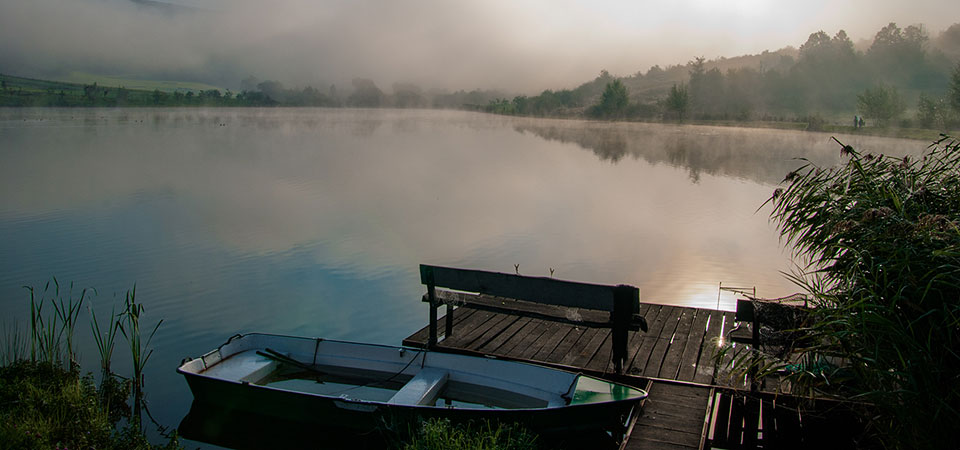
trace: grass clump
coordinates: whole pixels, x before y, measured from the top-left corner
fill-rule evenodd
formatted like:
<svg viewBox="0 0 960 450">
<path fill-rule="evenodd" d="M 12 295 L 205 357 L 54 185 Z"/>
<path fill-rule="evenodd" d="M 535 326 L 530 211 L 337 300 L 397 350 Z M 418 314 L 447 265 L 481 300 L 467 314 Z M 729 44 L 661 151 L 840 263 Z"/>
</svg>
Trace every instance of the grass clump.
<svg viewBox="0 0 960 450">
<path fill-rule="evenodd" d="M 108 323 L 102 328 L 91 308 L 91 326 L 100 356 L 101 379 L 99 387 L 91 374 L 81 375 L 79 362 L 74 348 L 74 336 L 81 308 L 90 290 L 84 289 L 77 297 L 72 287 L 64 294 L 55 278 L 36 296 L 38 291 L 30 287 L 30 331 L 24 337 L 17 326 L 4 329 L 4 342 L 0 349 L 0 440 L 4 449 L 130 449 L 181 448 L 175 433 L 169 434 L 166 444 L 156 447 L 147 440 L 143 430 L 140 412 L 146 409 L 143 399 L 143 368 L 151 353 L 149 343 L 160 324 L 156 325 L 145 341 L 140 338 L 139 322 L 144 306 L 135 302 L 133 292 L 128 293 L 125 311 L 119 314 L 112 312 Z M 135 372 L 133 378 L 124 378 L 110 370 L 115 338 L 119 330 L 130 344 Z"/>
<path fill-rule="evenodd" d="M 133 449 L 180 448 L 175 437 L 163 446 L 152 446 L 141 432 L 131 423 L 118 427 L 117 416 L 103 406 L 103 398 L 90 375 L 82 376 L 75 370 L 69 370 L 45 361 L 22 360 L 0 367 L 0 440 L 7 449 Z"/>
<path fill-rule="evenodd" d="M 944 135 L 919 158 L 865 154 L 841 143 L 841 153 L 849 160 L 835 168 L 821 168 L 809 163 L 787 176 L 784 187 L 774 191 L 771 217 L 801 262 L 801 269 L 791 277 L 807 291 L 815 304 L 786 355 L 773 355 L 756 351 L 740 353 L 741 367 L 755 367 L 784 376 L 801 394 L 826 393 L 863 403 L 871 432 L 888 448 L 953 448 L 956 443 L 952 430 L 960 420 L 960 213 L 960 143 Z"/>
<path fill-rule="evenodd" d="M 487 422 L 471 422 L 455 425 L 451 423 L 449 419 L 430 419 L 419 422 L 419 426 L 411 435 L 408 442 L 399 447 L 405 450 L 437 450 L 450 449 L 479 450 L 528 450 L 537 448 L 536 436 L 518 425 L 510 425 Z"/>
</svg>

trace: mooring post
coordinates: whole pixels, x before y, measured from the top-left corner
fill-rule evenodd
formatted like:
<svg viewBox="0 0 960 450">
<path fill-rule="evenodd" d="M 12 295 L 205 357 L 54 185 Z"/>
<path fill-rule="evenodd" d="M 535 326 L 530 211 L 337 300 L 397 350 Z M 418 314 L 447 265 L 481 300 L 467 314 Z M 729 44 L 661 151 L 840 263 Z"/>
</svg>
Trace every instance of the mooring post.
<svg viewBox="0 0 960 450">
<path fill-rule="evenodd" d="M 431 266 L 420 265 L 421 278 L 421 282 L 427 285 L 427 296 L 429 315 L 429 336 L 427 346 L 430 349 L 435 348 L 438 342 L 437 317 L 437 306 L 436 290 L 433 271 Z"/>
</svg>

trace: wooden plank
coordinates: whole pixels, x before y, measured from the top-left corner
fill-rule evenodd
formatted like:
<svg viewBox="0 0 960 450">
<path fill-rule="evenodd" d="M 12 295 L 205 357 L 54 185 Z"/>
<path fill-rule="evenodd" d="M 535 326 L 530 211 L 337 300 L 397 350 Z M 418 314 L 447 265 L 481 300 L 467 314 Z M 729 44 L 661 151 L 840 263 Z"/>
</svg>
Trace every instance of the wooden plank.
<svg viewBox="0 0 960 450">
<path fill-rule="evenodd" d="M 454 332 L 452 336 L 447 337 L 442 341 L 442 345 L 449 347 L 457 347 L 457 343 L 463 341 L 465 337 L 472 335 L 477 328 L 481 328 L 497 315 L 494 313 L 483 311 L 478 311 L 454 328 Z"/>
<path fill-rule="evenodd" d="M 519 339 L 517 339 L 509 345 L 504 345 L 500 354 L 513 358 L 519 358 L 521 353 L 531 345 L 535 343 L 543 333 L 547 326 L 548 322 L 540 319 L 533 319 L 521 330 L 523 332 L 518 334 Z"/>
<path fill-rule="evenodd" d="M 526 345 L 522 349 L 518 349 L 514 352 L 522 359 L 531 359 L 545 344 L 545 340 L 551 336 L 556 332 L 563 327 L 563 325 L 552 321 L 545 321 L 542 331 L 538 337 Z"/>
<path fill-rule="evenodd" d="M 635 358 L 631 364 L 632 367 L 636 368 L 641 376 L 656 376 L 656 373 L 650 373 L 646 372 L 647 364 L 650 358 L 653 349 L 662 338 L 661 334 L 666 326 L 672 321 L 676 321 L 678 317 L 678 307 L 663 305 L 657 317 L 653 323 L 649 324 L 649 330 Z M 659 361 L 657 368 L 659 371 Z"/>
<path fill-rule="evenodd" d="M 682 357 L 689 339 L 691 328 L 699 310 L 695 308 L 683 308 L 681 311 L 681 316 L 671 342 L 663 358 L 658 377 L 668 379 L 677 379 L 679 375 L 679 371 Z"/>
<path fill-rule="evenodd" d="M 750 346 L 742 344 L 739 344 L 736 349 L 728 349 L 722 356 L 712 384 L 725 384 L 740 389 L 749 389 L 749 383 L 744 375 L 734 378 L 730 376 L 731 366 L 734 356 L 738 351 L 745 352 L 749 350 Z M 726 334 L 730 332 L 734 325 L 735 312 L 723 312 L 725 326 L 723 333 L 724 333 L 725 345 L 730 345 L 729 338 Z"/>
<path fill-rule="evenodd" d="M 579 307 L 609 311 L 613 311 L 615 286 L 575 282 L 543 277 L 534 277 L 476 270 L 424 265 L 420 265 L 421 283 L 452 289 L 547 304 L 571 307 Z M 639 293 L 637 289 L 637 304 L 633 310 L 638 311 Z"/>
<path fill-rule="evenodd" d="M 649 395 L 644 404 L 643 411 L 626 446 L 629 449 L 673 448 L 698 449 L 700 443 L 703 426 L 703 419 L 708 400 L 709 388 L 685 385 L 679 385 L 663 382 L 653 382 L 649 388 Z"/>
<path fill-rule="evenodd" d="M 729 392 L 720 392 L 716 407 L 717 412 L 714 420 L 712 444 L 722 448 L 728 446 L 729 427 L 729 423 L 731 403 L 731 398 Z"/>
<path fill-rule="evenodd" d="M 413 347 L 425 347 L 429 336 L 429 325 L 427 325 L 402 341 L 402 345 Z M 461 323 L 472 315 L 476 310 L 469 308 L 459 308 L 455 310 L 454 319 L 454 326 Z M 442 321 L 446 319 L 442 317 L 437 320 Z"/>
<path fill-rule="evenodd" d="M 606 373 L 613 371 L 612 350 L 611 346 L 612 336 L 612 332 L 606 334 L 605 338 L 596 351 L 592 358 L 588 361 L 584 367 L 585 369 Z"/>
<path fill-rule="evenodd" d="M 731 406 L 729 426 L 728 443 L 729 447 L 736 448 L 740 448 L 742 440 L 743 432 L 744 398 L 735 394 L 731 397 Z"/>
<path fill-rule="evenodd" d="M 666 353 L 672 342 L 673 337 L 684 312 L 688 308 L 683 308 L 675 307 L 671 313 L 670 317 L 665 321 L 659 338 L 652 349 L 650 353 L 644 373 L 650 374 L 650 376 L 659 376 Z"/>
<path fill-rule="evenodd" d="M 718 351 L 717 340 L 720 336 L 721 328 L 724 327 L 722 311 L 710 311 L 710 316 L 703 342 L 703 344 L 697 364 L 697 368 L 693 381 L 698 383 L 711 384 L 714 379 L 716 365 L 713 360 L 714 356 Z"/>
<path fill-rule="evenodd" d="M 581 336 L 573 346 L 568 351 L 560 361 L 559 363 L 564 365 L 573 366 L 575 360 L 583 354 L 590 343 L 595 336 L 600 333 L 600 330 L 595 328 L 585 328 Z"/>
<path fill-rule="evenodd" d="M 518 333 L 531 319 L 528 317 L 517 317 L 519 318 L 515 321 L 501 333 L 489 341 L 480 346 L 478 350 L 483 353 L 492 354 L 498 353 L 500 347 L 512 339 L 515 339 Z"/>
<path fill-rule="evenodd" d="M 631 356 L 628 365 L 627 373 L 642 376 L 649 350 L 658 338 L 659 333 L 657 331 L 656 326 L 659 316 L 663 311 L 666 305 L 651 305 L 648 311 L 646 318 L 649 328 L 647 332 L 642 333 L 642 339 L 637 342 L 636 349 Z"/>
<path fill-rule="evenodd" d="M 609 361 L 609 340 L 611 332 L 609 329 L 598 329 L 598 333 L 594 335 L 573 361 L 570 366 L 585 368 L 601 349 L 607 348 L 607 358 Z"/>
<path fill-rule="evenodd" d="M 629 333 L 629 339 L 627 349 L 627 359 L 625 365 L 625 373 L 632 375 L 639 375 L 639 370 L 632 366 L 633 361 L 643 342 L 647 333 L 640 330 L 636 330 Z M 639 315 L 643 316 L 649 323 L 653 321 L 660 310 L 660 305 L 642 303 Z"/>
<path fill-rule="evenodd" d="M 677 377 L 678 380 L 687 381 L 693 381 L 696 373 L 697 363 L 703 346 L 703 342 L 706 331 L 707 323 L 710 317 L 710 311 L 703 309 L 697 309 L 696 317 L 691 327 L 689 335 L 683 352 Z"/>
<path fill-rule="evenodd" d="M 554 363 L 559 363 L 570 353 L 571 349 L 585 332 L 588 329 L 584 327 L 572 327 L 569 331 L 550 354 L 542 360 Z"/>
<path fill-rule="evenodd" d="M 480 347 L 481 347 L 501 334 L 511 325 L 520 319 L 520 316 L 500 314 L 501 319 L 497 323 L 493 324 L 482 334 L 465 346 L 474 351 L 480 351 Z"/>
<path fill-rule="evenodd" d="M 566 324 L 556 324 L 558 325 L 555 331 L 549 335 L 545 334 L 541 337 L 542 347 L 530 358 L 535 361 L 552 362 L 548 357 L 559 345 L 564 338 L 574 329 L 574 327 Z"/>
<path fill-rule="evenodd" d="M 634 432 L 642 436 L 645 440 L 677 445 L 686 448 L 696 448 L 699 444 L 700 436 L 699 432 L 692 432 L 688 430 L 676 430 L 644 423 L 636 426 Z"/>
</svg>

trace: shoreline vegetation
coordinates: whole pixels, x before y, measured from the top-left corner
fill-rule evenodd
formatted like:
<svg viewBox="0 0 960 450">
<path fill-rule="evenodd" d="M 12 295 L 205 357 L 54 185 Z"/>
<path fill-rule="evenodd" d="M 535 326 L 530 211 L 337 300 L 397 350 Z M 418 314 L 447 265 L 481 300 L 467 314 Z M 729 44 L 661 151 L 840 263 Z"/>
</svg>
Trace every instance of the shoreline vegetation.
<svg viewBox="0 0 960 450">
<path fill-rule="evenodd" d="M 258 93 L 242 92 L 238 94 L 203 91 L 194 95 L 188 95 L 191 91 L 183 92 L 150 91 L 64 82 L 31 79 L 0 74 L 5 87 L 0 90 L 0 107 L 34 108 L 57 107 L 101 108 L 148 107 L 314 107 L 337 108 L 355 106 L 325 101 L 280 103 Z M 503 104 L 503 100 L 497 100 L 488 105 L 462 104 L 457 109 L 469 110 L 494 114 L 561 119 L 615 121 L 646 123 L 654 123 L 804 131 L 812 131 L 931 141 L 941 133 L 954 135 L 959 133 L 948 129 L 927 128 L 918 126 L 870 126 L 858 127 L 829 122 L 821 117 L 766 117 L 750 119 L 716 119 L 704 118 L 686 119 L 682 121 L 651 117 L 592 117 L 586 114 L 587 108 L 561 110 L 548 114 L 524 114 L 500 111 L 494 104 Z M 419 104 L 409 107 L 392 106 L 391 108 L 413 108 L 454 109 L 453 106 Z M 475 93 L 460 93 L 468 97 Z"/>
<path fill-rule="evenodd" d="M 930 140 L 942 133 L 956 135 L 960 127 L 960 22 L 932 37 L 922 25 L 899 26 L 892 22 L 878 30 L 872 41 L 855 44 L 842 29 L 831 36 L 822 30 L 811 34 L 803 45 L 758 54 L 708 60 L 702 57 L 663 68 L 657 66 L 625 76 L 615 76 L 603 69 L 597 77 L 571 89 L 545 90 L 538 95 L 515 95 L 496 90 L 448 91 L 422 88 L 414 83 L 393 83 L 391 92 L 384 92 L 372 79 L 354 78 L 348 88 L 338 86 L 290 88 L 275 80 L 259 80 L 251 75 L 240 81 L 238 92 L 216 88 L 190 89 L 203 84 L 103 77 L 85 74 L 80 83 L 42 80 L 0 74 L 0 106 L 15 107 L 322 107 L 458 109 L 517 116 L 786 129 Z M 134 90 L 125 86 L 149 87 Z"/>
<path fill-rule="evenodd" d="M 717 357 L 732 356 L 726 369 L 734 378 L 751 374 L 772 379 L 791 393 L 805 398 L 830 397 L 849 402 L 866 422 L 866 434 L 861 444 L 867 448 L 955 448 L 956 440 L 951 430 L 960 420 L 960 355 L 953 351 L 960 341 L 960 182 L 960 141 L 943 135 L 921 157 L 893 157 L 869 153 L 869 149 L 856 149 L 835 139 L 846 162 L 836 167 L 819 167 L 809 162 L 790 172 L 766 203 L 772 206 L 770 217 L 799 264 L 790 278 L 807 293 L 811 307 L 778 316 L 785 325 L 778 342 L 776 333 L 770 333 L 770 345 L 753 348 L 727 344 Z"/>
<path fill-rule="evenodd" d="M 150 341 L 163 321 L 159 321 L 148 334 L 141 333 L 140 322 L 143 306 L 137 302 L 134 289 L 127 292 L 124 309 L 118 313 L 113 309 L 106 323 L 101 323 L 88 305 L 90 329 L 96 342 L 100 359 L 99 384 L 92 373 L 82 374 L 75 343 L 76 332 L 85 303 L 91 303 L 96 290 L 83 288 L 78 295 L 72 283 L 64 290 L 54 277 L 42 290 L 28 287 L 30 302 L 30 327 L 24 334 L 15 323 L 11 328 L 5 327 L 0 348 L 0 440 L 5 448 L 18 449 L 53 448 L 58 449 L 182 449 L 176 431 L 170 431 L 153 420 L 144 400 L 143 369 L 151 354 Z M 118 335 L 123 335 L 128 346 L 134 372 L 127 377 L 117 374 L 110 368 Z M 148 440 L 143 415 L 144 411 L 157 428 L 157 432 L 167 440 L 165 444 L 153 444 Z"/>
</svg>

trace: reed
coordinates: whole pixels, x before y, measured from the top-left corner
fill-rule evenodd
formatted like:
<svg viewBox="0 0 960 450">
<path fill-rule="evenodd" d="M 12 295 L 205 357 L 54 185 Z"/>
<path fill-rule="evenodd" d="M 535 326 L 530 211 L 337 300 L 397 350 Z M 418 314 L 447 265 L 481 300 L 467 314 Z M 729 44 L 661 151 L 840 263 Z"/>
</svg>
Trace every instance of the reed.
<svg viewBox="0 0 960 450">
<path fill-rule="evenodd" d="M 864 414 L 871 414 L 871 427 L 886 447 L 943 448 L 953 446 L 951 431 L 960 418 L 960 328 L 960 143 L 944 135 L 919 158 L 864 154 L 837 141 L 847 161 L 835 168 L 820 168 L 808 162 L 787 177 L 768 202 L 774 207 L 771 216 L 801 265 L 790 278 L 812 296 L 814 305 L 808 321 L 797 328 L 798 336 L 786 355 L 775 355 L 754 349 L 737 351 L 734 360 L 738 370 L 752 369 L 762 374 L 781 374 L 799 393 L 835 395 L 870 405 Z"/>
<path fill-rule="evenodd" d="M 0 348 L 0 365 L 10 365 L 17 361 L 26 359 L 28 355 L 28 340 L 21 332 L 18 321 L 11 325 L 4 322 L 2 336 L 3 342 Z"/>
<path fill-rule="evenodd" d="M 143 370 L 153 352 L 149 347 L 153 337 L 164 320 L 159 320 L 144 340 L 140 322 L 144 309 L 142 304 L 136 302 L 136 285 L 126 294 L 125 308 L 122 314 L 122 318 L 119 322 L 119 328 L 128 343 L 133 369 L 133 390 L 134 410 L 138 416 L 142 408 L 144 379 Z"/>
<path fill-rule="evenodd" d="M 88 307 L 91 318 L 91 326 L 95 342 L 97 346 L 101 370 L 101 382 L 103 383 L 112 374 L 111 363 L 115 346 L 115 340 L 120 327 L 120 321 L 118 317 L 114 306 L 111 310 L 105 329 L 101 330 L 100 324 L 93 309 Z"/>
</svg>

